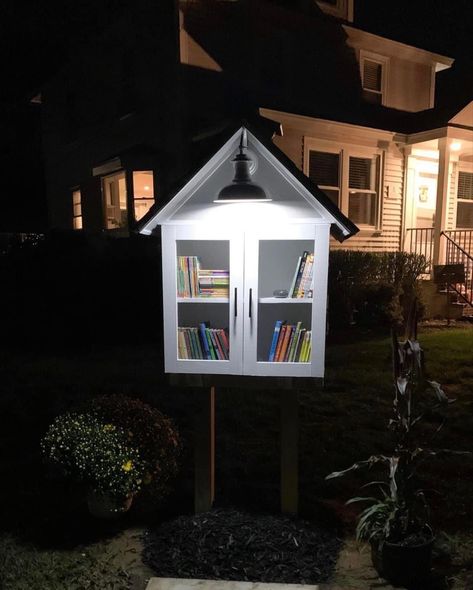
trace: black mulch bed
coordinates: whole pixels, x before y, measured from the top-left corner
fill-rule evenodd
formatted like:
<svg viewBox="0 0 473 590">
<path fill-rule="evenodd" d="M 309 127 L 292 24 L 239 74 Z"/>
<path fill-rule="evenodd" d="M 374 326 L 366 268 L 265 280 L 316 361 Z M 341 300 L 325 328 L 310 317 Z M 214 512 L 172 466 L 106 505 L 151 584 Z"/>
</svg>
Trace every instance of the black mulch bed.
<svg viewBox="0 0 473 590">
<path fill-rule="evenodd" d="M 334 534 L 319 528 L 310 522 L 281 516 L 266 515 L 260 516 L 227 509 L 190 516 L 183 516 L 160 525 L 146 532 L 144 539 L 144 561 L 161 577 L 168 577 L 290 583 L 313 584 L 328 581 L 333 571 L 341 545 L 341 539 Z"/>
</svg>

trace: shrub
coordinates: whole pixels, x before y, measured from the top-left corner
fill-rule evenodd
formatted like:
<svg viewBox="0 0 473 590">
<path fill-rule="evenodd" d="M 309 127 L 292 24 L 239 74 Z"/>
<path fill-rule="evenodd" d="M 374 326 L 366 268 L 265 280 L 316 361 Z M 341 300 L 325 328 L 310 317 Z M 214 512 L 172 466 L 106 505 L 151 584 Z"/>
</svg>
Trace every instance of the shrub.
<svg viewBox="0 0 473 590">
<path fill-rule="evenodd" d="M 91 414 L 70 412 L 57 417 L 41 441 L 42 454 L 66 475 L 85 483 L 90 489 L 119 498 L 124 498 L 140 490 L 144 473 L 144 464 L 136 447 L 131 445 L 126 432 L 112 423 L 103 423 Z"/>
<path fill-rule="evenodd" d="M 99 419 L 108 423 L 112 423 L 126 432 L 129 440 L 139 451 L 144 462 L 145 470 L 144 482 L 155 499 L 162 499 L 169 491 L 169 485 L 172 479 L 177 473 L 181 444 L 179 434 L 171 420 L 158 410 L 143 402 L 120 394 L 106 396 L 100 396 L 91 400 L 89 409 Z"/>
<path fill-rule="evenodd" d="M 385 252 L 379 253 L 345 250 L 338 250 L 330 252 L 329 278 L 328 291 L 329 289 L 330 325 L 346 326 L 352 322 L 367 326 L 392 326 L 403 327 L 407 321 L 408 313 L 413 301 L 419 297 L 417 279 L 426 271 L 427 264 L 424 256 L 411 253 L 399 252 Z"/>
</svg>

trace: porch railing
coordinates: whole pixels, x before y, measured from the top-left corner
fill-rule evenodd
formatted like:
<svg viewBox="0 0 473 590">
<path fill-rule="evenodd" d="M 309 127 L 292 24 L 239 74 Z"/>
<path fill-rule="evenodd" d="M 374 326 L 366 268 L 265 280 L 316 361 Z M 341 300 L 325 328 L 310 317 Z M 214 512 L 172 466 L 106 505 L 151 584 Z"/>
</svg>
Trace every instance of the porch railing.
<svg viewBox="0 0 473 590">
<path fill-rule="evenodd" d="M 446 264 L 459 264 L 463 265 L 465 273 L 465 279 L 464 283 L 454 283 L 449 286 L 468 304 L 473 307 L 473 256 L 457 243 L 449 234 L 454 234 L 458 232 L 463 232 L 463 230 L 451 230 L 453 231 L 443 232 L 441 234 L 446 240 Z"/>
<path fill-rule="evenodd" d="M 446 230 L 443 232 L 446 237 L 451 239 L 454 242 L 467 253 L 471 256 L 473 256 L 473 230 Z"/>
<path fill-rule="evenodd" d="M 404 245 L 404 250 L 408 252 L 423 255 L 426 260 L 428 265 L 427 272 L 430 274 L 433 255 L 433 234 L 434 228 L 411 228 L 406 230 L 406 233 Z"/>
</svg>

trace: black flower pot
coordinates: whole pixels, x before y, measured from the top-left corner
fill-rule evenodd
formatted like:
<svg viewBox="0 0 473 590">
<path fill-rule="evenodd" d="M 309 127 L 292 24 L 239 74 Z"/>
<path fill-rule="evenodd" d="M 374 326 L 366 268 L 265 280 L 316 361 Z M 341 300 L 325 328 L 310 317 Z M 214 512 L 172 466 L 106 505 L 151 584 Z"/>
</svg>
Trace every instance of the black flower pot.
<svg viewBox="0 0 473 590">
<path fill-rule="evenodd" d="M 428 540 L 419 542 L 415 544 L 400 544 L 387 541 L 372 543 L 371 548 L 372 558 L 373 564 L 379 575 L 394 584 L 407 586 L 418 584 L 428 579 L 431 573 L 432 551 L 434 537 L 430 536 Z"/>
</svg>

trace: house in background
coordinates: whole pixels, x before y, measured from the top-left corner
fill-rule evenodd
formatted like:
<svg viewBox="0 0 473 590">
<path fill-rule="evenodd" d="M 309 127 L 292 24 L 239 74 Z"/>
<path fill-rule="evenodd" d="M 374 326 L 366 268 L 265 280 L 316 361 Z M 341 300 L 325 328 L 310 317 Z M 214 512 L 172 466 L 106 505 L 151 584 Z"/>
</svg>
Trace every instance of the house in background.
<svg viewBox="0 0 473 590">
<path fill-rule="evenodd" d="M 60 71 L 42 89 L 43 141 L 51 227 L 125 236 L 154 204 L 161 206 L 170 189 L 210 154 L 227 123 L 255 112 L 282 127 L 282 135 L 273 139 L 280 149 L 333 200 L 360 229 L 356 237 L 339 247 L 381 251 L 407 250 L 425 254 L 434 264 L 460 262 L 466 269 L 466 282 L 453 285 L 464 299 L 472 303 L 473 247 L 473 103 L 454 105 L 449 111 L 435 108 L 436 73 L 452 67 L 453 59 L 360 30 L 354 24 L 354 0 L 209 0 L 185 0 L 154 3 L 141 0 L 138 11 L 113 21 L 101 35 L 80 46 Z M 275 127 L 267 125 L 269 136 Z"/>
</svg>

